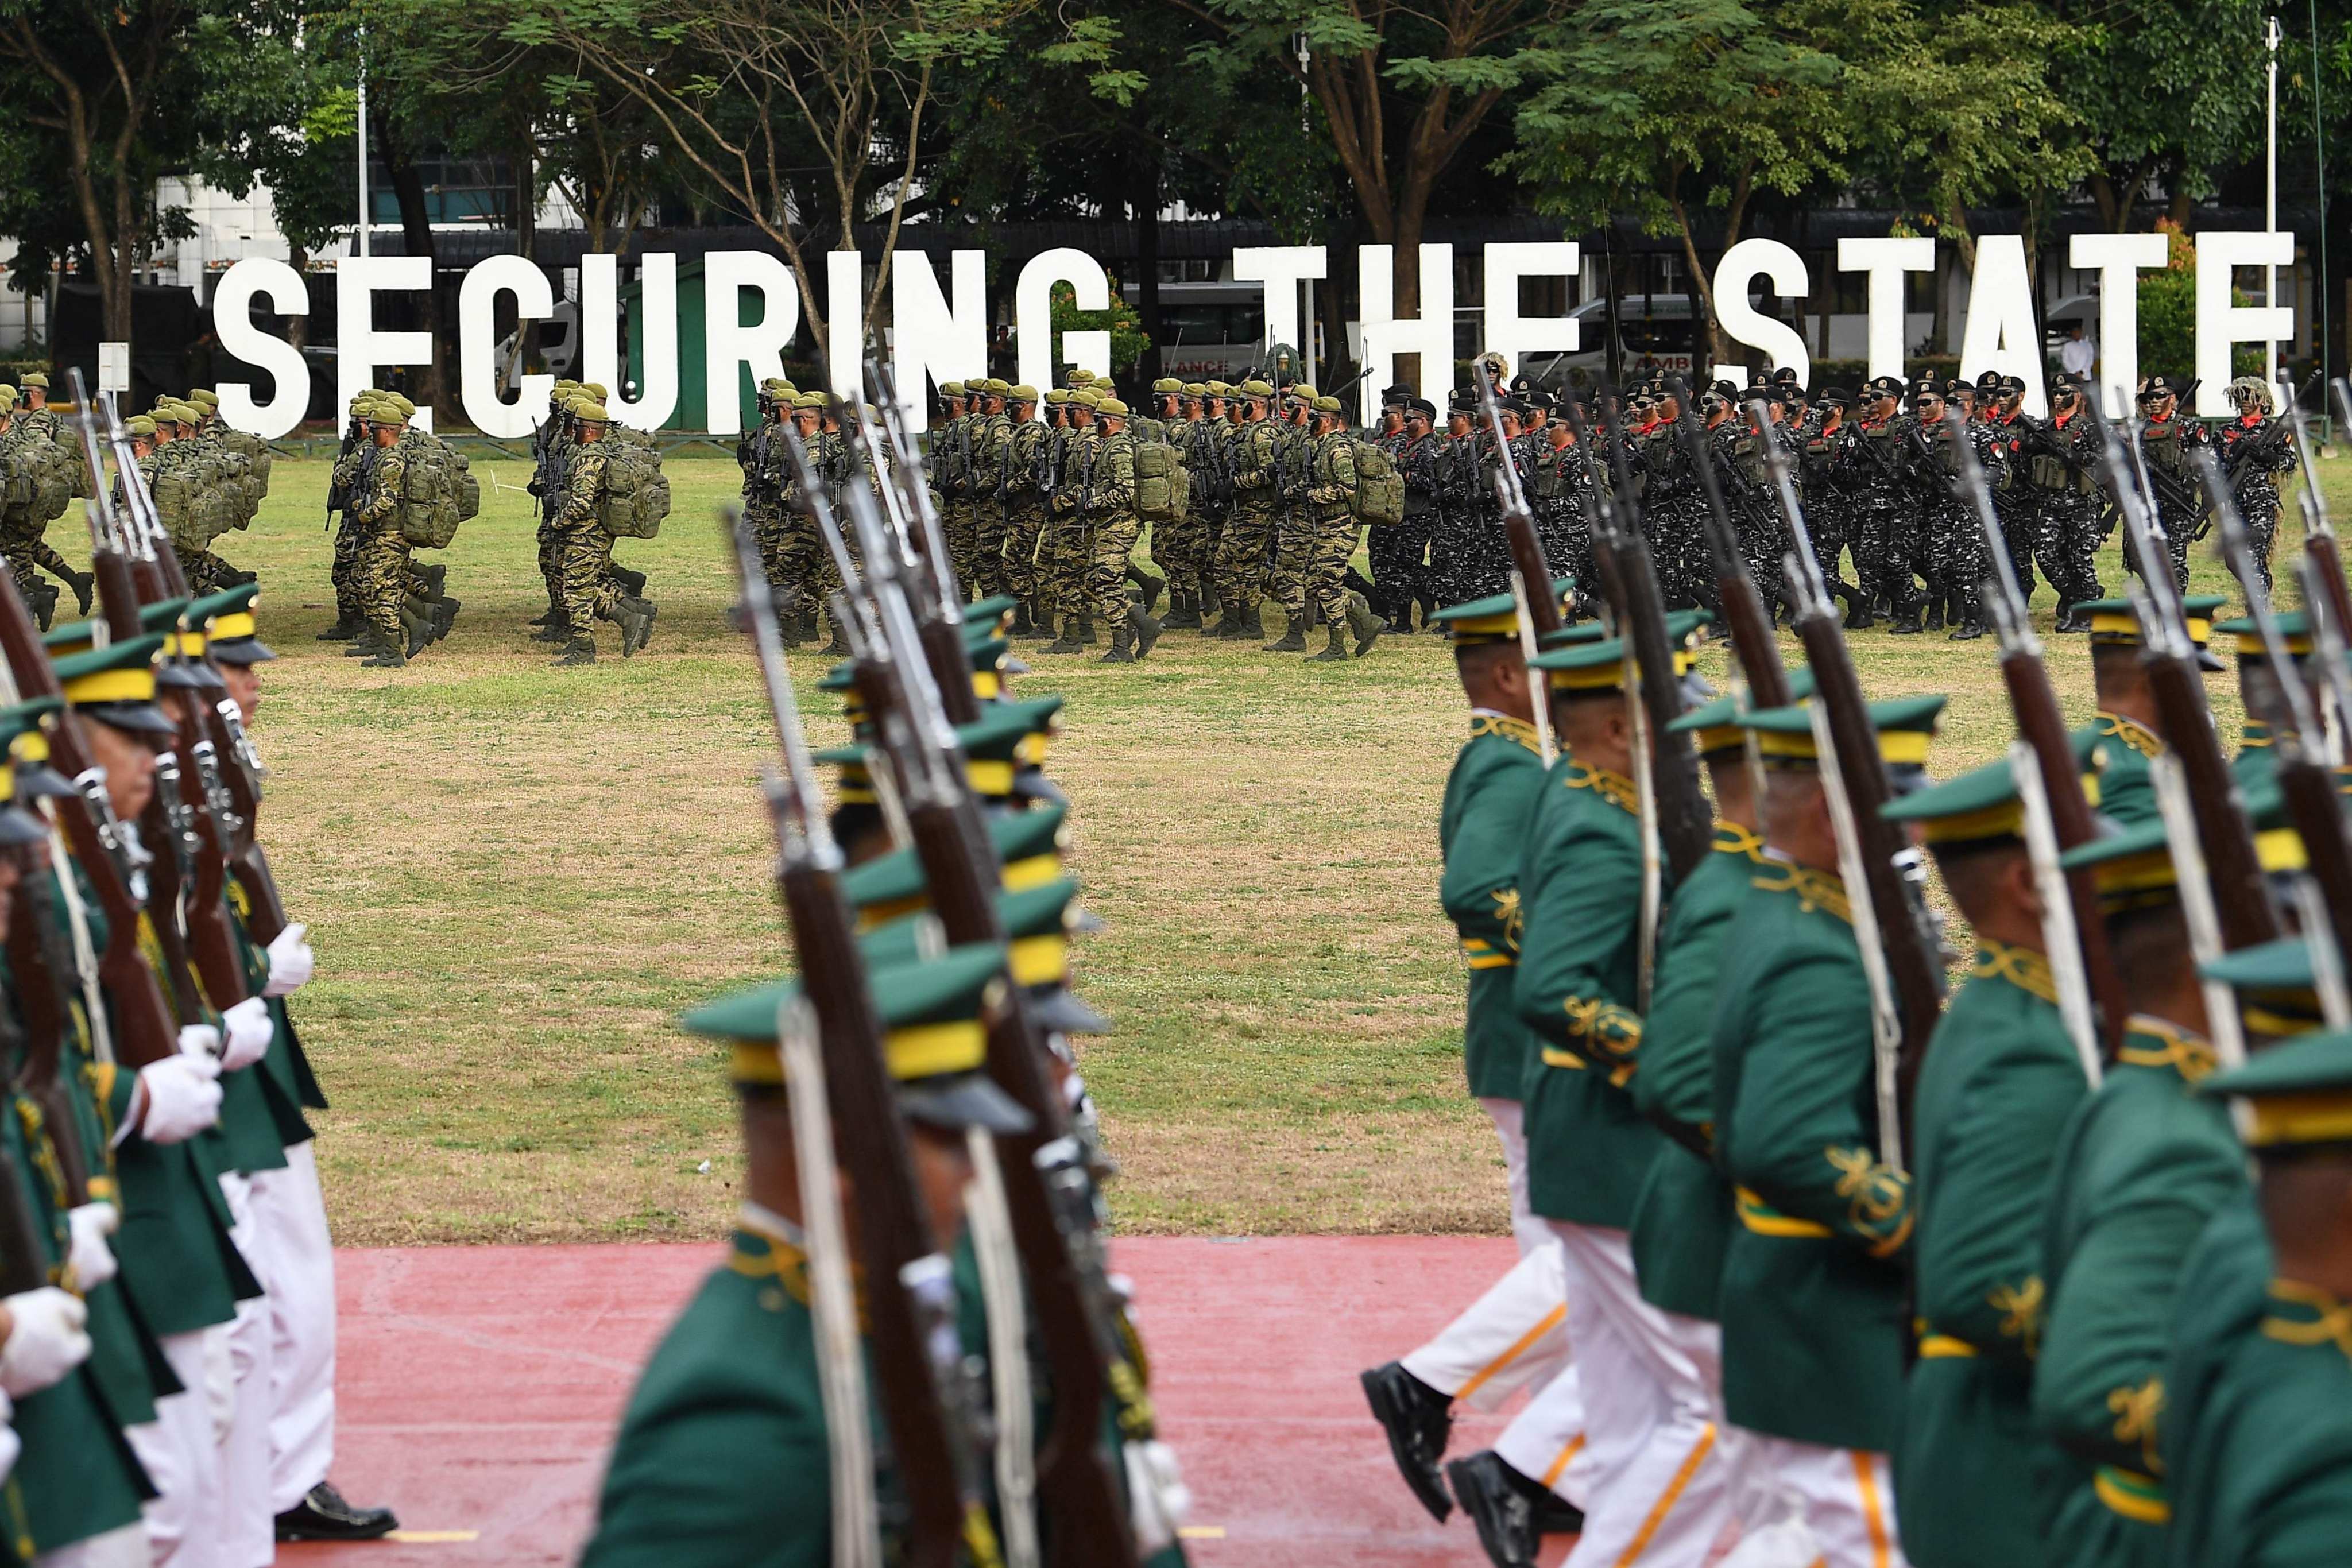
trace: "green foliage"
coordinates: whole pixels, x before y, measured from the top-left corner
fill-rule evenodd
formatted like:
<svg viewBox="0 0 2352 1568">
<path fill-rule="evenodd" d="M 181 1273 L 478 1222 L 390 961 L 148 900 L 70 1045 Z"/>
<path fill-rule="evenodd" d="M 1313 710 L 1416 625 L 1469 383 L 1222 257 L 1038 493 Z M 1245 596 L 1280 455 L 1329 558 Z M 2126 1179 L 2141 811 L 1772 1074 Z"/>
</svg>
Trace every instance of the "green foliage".
<svg viewBox="0 0 2352 1568">
<path fill-rule="evenodd" d="M 2186 235 L 2168 225 L 2165 226 L 2169 242 L 2167 267 L 2140 273 L 2137 288 L 2139 367 L 2143 375 L 2167 375 L 2185 382 L 2193 372 L 2195 337 L 2195 279 L 2194 247 Z"/>
<path fill-rule="evenodd" d="M 1051 293 L 1050 318 L 1055 344 L 1058 350 L 1062 334 L 1069 331 L 1107 330 L 1111 333 L 1111 363 L 1114 375 L 1129 371 L 1151 341 L 1142 329 L 1139 313 L 1122 297 L 1118 278 L 1108 277 L 1111 306 L 1103 311 L 1082 311 L 1076 308 L 1075 289 L 1067 283 L 1055 283 Z"/>
</svg>

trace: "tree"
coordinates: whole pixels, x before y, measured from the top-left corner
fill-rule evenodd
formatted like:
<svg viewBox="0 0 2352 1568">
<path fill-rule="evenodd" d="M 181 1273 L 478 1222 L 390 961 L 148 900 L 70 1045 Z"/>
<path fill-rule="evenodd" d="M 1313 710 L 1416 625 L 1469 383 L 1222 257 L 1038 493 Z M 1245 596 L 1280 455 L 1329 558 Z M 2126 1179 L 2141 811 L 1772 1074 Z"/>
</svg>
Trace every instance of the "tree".
<svg viewBox="0 0 2352 1568">
<path fill-rule="evenodd" d="M 2212 193 L 2215 173 L 2241 162 L 2261 134 L 2265 6 L 2257 0 L 2141 0 L 2121 6 L 2096 0 L 2052 0 L 2051 17 L 2073 35 L 2063 73 L 2066 100 L 2079 119 L 2080 134 L 2094 162 L 2086 182 L 2107 229 L 2120 234 L 2137 227 L 2140 202 L 2160 176 L 2169 193 L 2169 215 L 2175 225 L 2187 223 L 2191 201 Z"/>
<path fill-rule="evenodd" d="M 0 119 L 13 145 L 35 150 L 29 167 L 50 172 L 48 178 L 11 182 L 0 193 L 0 228 L 19 236 L 19 271 L 83 256 L 100 293 L 102 328 L 110 338 L 127 340 L 131 328 L 131 289 L 136 268 L 159 240 L 184 233 L 184 217 L 159 208 L 153 193 L 157 175 L 189 164 L 191 150 L 215 141 L 252 110 L 251 90 L 272 77 L 286 47 L 270 7 L 220 0 L 0 0 Z M 157 136 L 163 116 L 168 116 L 168 144 Z"/>
<path fill-rule="evenodd" d="M 1732 348 L 1717 325 L 1711 273 L 1699 245 L 1703 214 L 1719 214 L 1721 251 L 1738 240 L 1751 204 L 1761 190 L 1788 195 L 1842 176 L 1847 119 L 1836 105 L 1845 85 L 1843 62 L 1830 49 L 1836 8 L 1796 3 L 1765 13 L 1737 0 L 1698 0 L 1670 9 L 1638 0 L 1592 0 L 1571 19 L 1547 29 L 1528 65 L 1538 87 L 1522 101 L 1516 120 L 1517 143 L 1507 161 L 1532 190 L 1539 207 L 1580 227 L 1608 223 L 1628 207 L 1651 234 L 1678 234 L 1714 355 L 1727 359 Z"/>
<path fill-rule="evenodd" d="M 865 318 L 877 320 L 898 230 L 925 146 L 935 75 L 943 62 L 985 57 L 1002 47 L 1003 28 L 1037 0 L 557 0 L 556 5 L 512 8 L 505 36 L 520 44 L 572 46 L 583 65 L 639 102 L 679 155 L 786 255 L 803 296 L 804 319 L 826 355 L 825 314 L 810 254 L 814 248 L 854 249 L 854 227 L 878 204 L 887 212 L 885 234 Z M 819 162 L 815 183 L 800 179 L 813 151 Z"/>
</svg>

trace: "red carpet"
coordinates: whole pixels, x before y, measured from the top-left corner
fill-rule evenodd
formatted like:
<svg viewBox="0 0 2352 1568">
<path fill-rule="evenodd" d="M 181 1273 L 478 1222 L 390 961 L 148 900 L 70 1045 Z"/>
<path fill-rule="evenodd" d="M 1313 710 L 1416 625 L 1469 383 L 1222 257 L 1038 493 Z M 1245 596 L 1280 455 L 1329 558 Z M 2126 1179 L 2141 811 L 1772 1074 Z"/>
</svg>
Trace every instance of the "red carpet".
<svg viewBox="0 0 2352 1568">
<path fill-rule="evenodd" d="M 342 1321 L 338 1481 L 355 1500 L 394 1505 L 411 1540 L 362 1546 L 287 1548 L 281 1560 L 302 1568 L 458 1568 L 571 1563 L 589 1528 L 604 1453 L 639 1364 L 717 1255 L 715 1248 L 623 1246 L 348 1250 L 339 1256 Z M 1475 1568 L 1485 1561 L 1466 1521 L 1435 1525 L 1398 1480 L 1356 1384 L 1357 1371 L 1410 1349 L 1509 1264 L 1509 1240 L 1447 1238 L 1305 1238 L 1259 1240 L 1137 1238 L 1117 1244 L 1115 1264 L 1135 1279 L 1165 1435 L 1179 1448 L 1195 1499 L 1189 1553 L 1199 1568 Z M 1469 1452 L 1497 1427 L 1477 1418 L 1456 1427 L 1455 1452 Z"/>
</svg>

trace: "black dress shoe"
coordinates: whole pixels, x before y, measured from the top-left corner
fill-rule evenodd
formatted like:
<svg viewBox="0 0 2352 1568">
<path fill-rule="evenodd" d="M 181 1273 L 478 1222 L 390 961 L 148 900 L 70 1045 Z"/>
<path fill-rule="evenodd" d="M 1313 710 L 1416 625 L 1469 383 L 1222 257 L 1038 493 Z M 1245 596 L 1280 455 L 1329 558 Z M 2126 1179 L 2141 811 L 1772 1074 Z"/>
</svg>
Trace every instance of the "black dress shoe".
<svg viewBox="0 0 2352 1568">
<path fill-rule="evenodd" d="M 1457 1500 L 1475 1527 L 1483 1549 L 1496 1568 L 1536 1568 L 1539 1533 L 1537 1520 L 1549 1490 L 1521 1475 L 1489 1449 L 1450 1463 L 1445 1469 Z"/>
<path fill-rule="evenodd" d="M 1427 1385 L 1394 1361 L 1360 1375 L 1372 1413 L 1387 1434 L 1392 1458 L 1407 1484 L 1433 1518 L 1443 1522 L 1454 1508 L 1438 1469 L 1450 1435 L 1452 1398 Z"/>
<path fill-rule="evenodd" d="M 362 1541 L 383 1538 L 398 1527 L 394 1511 L 382 1508 L 359 1509 L 348 1503 L 331 1483 L 322 1481 L 310 1491 L 299 1505 L 275 1516 L 276 1539 L 282 1542 L 314 1541 Z"/>
</svg>

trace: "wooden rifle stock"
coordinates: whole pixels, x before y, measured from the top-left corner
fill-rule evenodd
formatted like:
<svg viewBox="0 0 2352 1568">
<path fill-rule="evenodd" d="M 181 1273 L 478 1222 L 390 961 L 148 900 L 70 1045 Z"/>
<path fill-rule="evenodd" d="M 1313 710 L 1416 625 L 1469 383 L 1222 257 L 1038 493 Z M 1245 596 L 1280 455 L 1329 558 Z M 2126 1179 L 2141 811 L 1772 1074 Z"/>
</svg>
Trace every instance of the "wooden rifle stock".
<svg viewBox="0 0 2352 1568">
<path fill-rule="evenodd" d="M 15 1091 L 39 1107 L 63 1179 L 68 1207 L 89 1202 L 87 1156 L 60 1075 L 69 1012 L 47 941 L 49 932 L 45 865 L 26 863 L 11 903 L 7 948 L 9 966 L 16 977 L 26 1037 L 23 1059 Z"/>
<path fill-rule="evenodd" d="M 1714 560 L 1717 591 L 1731 643 L 1756 709 L 1786 706 L 1791 699 L 1772 621 L 1750 576 L 1706 439 L 1690 403 L 1687 389 L 1677 376 L 1668 378 L 1679 407 L 1677 432 L 1694 467 L 1706 506 L 1707 531 Z M 1769 430 L 1758 433 L 1758 439 L 1770 439 Z"/>
<path fill-rule="evenodd" d="M 2281 933 L 2234 779 L 2221 753 L 2207 704 L 2200 674 L 2186 661 L 2150 650 L 2142 655 L 2164 740 L 2181 766 L 2207 865 L 2224 948 L 2231 951 L 2274 938 Z"/>
<path fill-rule="evenodd" d="M 13 1159 L 0 1157 L 0 1295 L 16 1295 L 51 1284 L 47 1256 L 26 1190 L 28 1176 Z"/>
<path fill-rule="evenodd" d="M 1537 641 L 1561 629 L 1562 623 L 1557 597 L 1551 590 L 1552 574 L 1532 520 L 1524 511 L 1507 510 L 1504 515 L 1506 540 L 1515 567 L 1526 587 L 1529 616 Z"/>
</svg>

